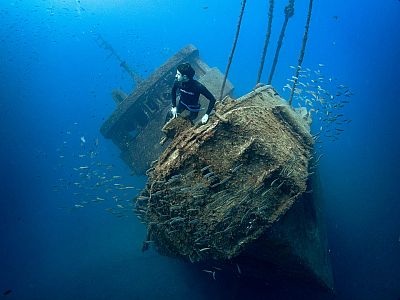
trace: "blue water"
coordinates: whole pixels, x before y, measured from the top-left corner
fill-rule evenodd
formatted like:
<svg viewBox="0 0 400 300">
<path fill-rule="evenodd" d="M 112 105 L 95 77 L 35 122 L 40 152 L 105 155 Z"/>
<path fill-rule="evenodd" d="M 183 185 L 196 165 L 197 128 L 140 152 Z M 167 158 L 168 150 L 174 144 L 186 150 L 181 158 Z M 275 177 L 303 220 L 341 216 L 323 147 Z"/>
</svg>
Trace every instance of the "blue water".
<svg viewBox="0 0 400 300">
<path fill-rule="evenodd" d="M 140 252 L 146 229 L 133 214 L 125 212 L 130 200 L 145 184 L 146 178 L 130 176 L 130 171 L 119 158 L 119 150 L 100 135 L 99 128 L 115 107 L 110 91 L 117 87 L 129 92 L 135 85 L 115 59 L 95 43 L 96 34 L 101 34 L 131 66 L 144 78 L 178 50 L 190 43 L 199 48 L 201 57 L 210 65 L 224 71 L 231 48 L 241 1 L 169 0 L 72 1 L 20 1 L 0 2 L 0 158 L 1 164 L 0 205 L 0 293 L 6 299 L 243 299 L 250 297 L 256 299 L 400 299 L 400 201 L 398 193 L 399 160 L 397 156 L 399 146 L 398 119 L 400 87 L 398 80 L 400 65 L 400 2 L 396 0 L 378 1 L 315 1 L 304 65 L 313 68 L 324 63 L 324 71 L 349 86 L 355 94 L 343 112 L 352 121 L 336 142 L 324 141 L 319 169 L 322 181 L 328 237 L 336 289 L 335 297 L 289 283 L 273 284 L 217 276 L 215 281 L 206 273 L 178 260 L 160 256 L 156 251 Z M 240 36 L 229 78 L 235 86 L 235 95 L 239 96 L 251 90 L 255 84 L 267 19 L 267 1 L 254 0 L 247 3 Z M 279 92 L 293 73 L 289 65 L 296 65 L 309 1 L 297 1 L 294 16 L 289 23 L 273 84 Z M 93 187 L 95 180 L 80 174 L 79 168 L 94 161 L 101 164 L 93 166 L 101 177 L 122 176 L 117 182 L 135 187 L 115 195 L 103 187 Z M 262 81 L 266 82 L 283 17 L 284 3 L 277 0 L 273 29 Z M 96 196 L 106 200 L 94 203 Z"/>
</svg>

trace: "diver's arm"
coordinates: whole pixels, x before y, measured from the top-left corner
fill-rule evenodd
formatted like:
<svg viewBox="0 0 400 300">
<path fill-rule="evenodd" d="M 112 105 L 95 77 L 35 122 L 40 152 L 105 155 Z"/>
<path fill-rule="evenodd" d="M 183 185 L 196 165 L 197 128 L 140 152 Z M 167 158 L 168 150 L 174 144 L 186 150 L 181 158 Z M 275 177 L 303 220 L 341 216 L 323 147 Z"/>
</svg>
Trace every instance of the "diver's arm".
<svg viewBox="0 0 400 300">
<path fill-rule="evenodd" d="M 206 114 L 209 115 L 214 107 L 216 100 L 214 96 L 212 94 L 204 85 L 200 84 L 201 90 L 200 88 L 200 93 L 206 97 L 209 101 L 208 110 L 207 108 Z"/>
</svg>

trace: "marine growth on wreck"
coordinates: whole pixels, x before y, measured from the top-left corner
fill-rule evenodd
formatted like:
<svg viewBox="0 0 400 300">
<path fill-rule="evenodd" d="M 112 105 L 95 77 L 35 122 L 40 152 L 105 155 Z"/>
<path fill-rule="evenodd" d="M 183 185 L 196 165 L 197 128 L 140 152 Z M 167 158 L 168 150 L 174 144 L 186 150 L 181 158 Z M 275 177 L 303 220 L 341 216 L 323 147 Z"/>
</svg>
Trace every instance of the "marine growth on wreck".
<svg viewBox="0 0 400 300">
<path fill-rule="evenodd" d="M 155 242 L 159 251 L 168 255 L 183 257 L 193 262 L 211 259 L 222 260 L 229 259 L 240 254 L 244 248 L 255 241 L 283 216 L 306 191 L 310 160 L 313 144 L 313 140 L 306 121 L 279 97 L 271 86 L 263 86 L 236 100 L 228 98 L 216 105 L 216 112 L 206 125 L 191 126 L 185 118 L 175 118 L 164 126 L 163 131 L 172 141 L 147 172 L 149 177 L 146 187 L 136 199 L 136 213 L 148 225 L 148 234 L 146 243 Z"/>
</svg>

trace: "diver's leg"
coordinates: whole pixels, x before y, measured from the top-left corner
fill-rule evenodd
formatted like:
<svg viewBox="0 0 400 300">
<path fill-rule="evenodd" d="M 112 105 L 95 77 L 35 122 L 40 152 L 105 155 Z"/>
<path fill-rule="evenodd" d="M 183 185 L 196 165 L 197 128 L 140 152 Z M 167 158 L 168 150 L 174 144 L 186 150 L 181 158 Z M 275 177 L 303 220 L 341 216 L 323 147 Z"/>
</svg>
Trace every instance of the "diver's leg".
<svg viewBox="0 0 400 300">
<path fill-rule="evenodd" d="M 179 102 L 177 106 L 177 113 L 179 114 L 183 112 L 186 108 L 185 106 L 180 103 L 182 102 Z"/>
<path fill-rule="evenodd" d="M 199 113 L 198 111 L 191 111 L 190 114 L 189 118 L 192 123 L 194 123 L 194 121 L 197 117 Z"/>
</svg>

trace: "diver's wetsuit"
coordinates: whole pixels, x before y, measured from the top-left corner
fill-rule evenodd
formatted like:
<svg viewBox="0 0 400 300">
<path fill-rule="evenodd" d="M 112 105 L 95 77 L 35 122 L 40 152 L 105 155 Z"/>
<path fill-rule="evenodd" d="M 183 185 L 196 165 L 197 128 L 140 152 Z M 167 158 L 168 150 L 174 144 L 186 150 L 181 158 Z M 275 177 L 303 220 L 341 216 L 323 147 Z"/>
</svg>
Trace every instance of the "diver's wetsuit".
<svg viewBox="0 0 400 300">
<path fill-rule="evenodd" d="M 206 87 L 199 82 L 193 79 L 189 79 L 191 80 L 184 82 L 180 82 L 175 80 L 171 93 L 172 97 L 172 106 L 176 107 L 177 90 L 179 90 L 180 97 L 179 102 L 177 108 L 177 113 L 180 113 L 186 109 L 191 112 L 189 118 L 192 121 L 197 118 L 198 113 L 201 109 L 199 102 L 199 98 L 200 94 L 204 95 L 209 101 L 209 104 L 207 109 L 206 114 L 210 114 L 214 106 L 216 100 L 215 98 Z M 171 113 L 167 115 L 167 121 L 172 117 Z"/>
</svg>

